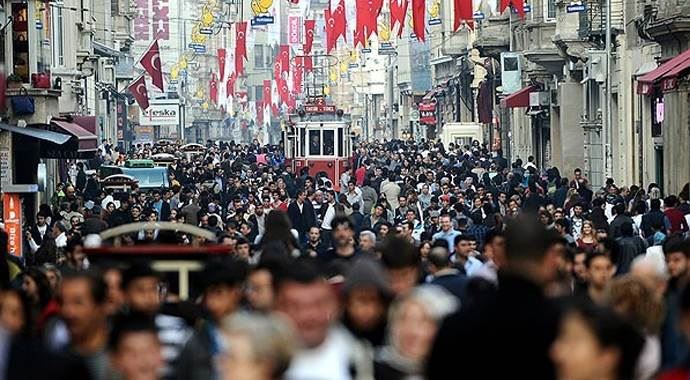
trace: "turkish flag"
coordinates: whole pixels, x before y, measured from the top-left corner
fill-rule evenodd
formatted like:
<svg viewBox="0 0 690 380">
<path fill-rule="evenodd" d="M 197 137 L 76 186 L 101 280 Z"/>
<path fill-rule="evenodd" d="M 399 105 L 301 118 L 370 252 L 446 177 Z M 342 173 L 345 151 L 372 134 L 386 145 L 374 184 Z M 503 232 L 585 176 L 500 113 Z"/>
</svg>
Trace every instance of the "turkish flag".
<svg viewBox="0 0 690 380">
<path fill-rule="evenodd" d="M 525 15 L 524 6 L 524 0 L 500 0 L 499 11 L 500 13 L 504 13 L 505 9 L 511 6 L 516 10 L 520 17 L 520 18 L 524 19 Z"/>
<path fill-rule="evenodd" d="M 283 103 L 288 104 L 290 100 L 289 90 L 287 80 L 281 80 L 279 91 L 280 99 L 281 103 Z"/>
<path fill-rule="evenodd" d="M 345 41 L 347 41 L 346 34 L 347 26 L 347 22 L 345 12 L 345 4 L 344 0 L 340 0 L 332 14 L 334 21 L 334 34 L 336 39 L 341 35 Z"/>
<path fill-rule="evenodd" d="M 271 81 L 270 79 L 268 80 L 264 80 L 263 83 L 263 100 L 264 104 L 268 105 L 269 107 L 272 102 L 271 98 L 272 90 L 271 85 Z"/>
<path fill-rule="evenodd" d="M 149 102 L 148 93 L 145 80 L 143 75 L 142 75 L 128 86 L 128 89 L 142 110 L 145 110 L 149 108 Z"/>
<path fill-rule="evenodd" d="M 246 36 L 247 22 L 236 22 L 236 35 L 235 58 L 235 73 L 237 77 L 242 74 L 244 70 L 244 61 L 247 57 L 246 46 Z"/>
<path fill-rule="evenodd" d="M 234 97 L 235 95 L 235 87 L 236 75 L 237 74 L 233 73 L 228 77 L 228 79 L 226 83 L 226 91 L 227 97 Z"/>
<path fill-rule="evenodd" d="M 290 49 L 289 45 L 280 45 L 280 56 L 279 54 L 281 69 L 281 78 L 285 78 L 288 76 L 282 74 L 286 74 L 289 72 L 290 60 Z"/>
<path fill-rule="evenodd" d="M 404 26 L 407 10 L 408 4 L 409 4 L 408 0 L 390 0 L 391 26 L 391 30 L 396 26 L 394 25 L 399 24 L 399 27 L 397 35 L 400 39 L 404 30 Z"/>
<path fill-rule="evenodd" d="M 256 102 L 255 100 L 256 117 L 257 125 L 261 127 L 263 127 L 264 118 L 263 109 L 263 102 L 258 100 Z"/>
<path fill-rule="evenodd" d="M 368 35 L 366 33 L 366 28 L 369 22 L 367 14 L 369 6 L 368 0 L 356 0 L 356 24 L 353 35 L 353 42 L 355 49 L 360 43 L 364 48 L 366 45 L 366 40 Z"/>
<path fill-rule="evenodd" d="M 293 94 L 297 95 L 301 93 L 304 65 L 304 57 L 295 57 L 295 64 L 293 67 L 292 80 L 293 78 Z"/>
<path fill-rule="evenodd" d="M 324 15 L 326 34 L 326 53 L 330 53 L 335 46 L 335 42 L 337 38 L 335 31 L 335 21 L 329 9 L 324 9 Z"/>
<path fill-rule="evenodd" d="M 226 54 L 226 49 L 222 48 L 218 48 L 220 49 L 217 49 L 217 54 L 219 70 L 219 76 L 218 80 L 222 82 L 224 79 L 225 72 Z"/>
<path fill-rule="evenodd" d="M 425 14 L 426 8 L 425 0 L 412 0 L 413 29 L 417 39 L 420 41 L 425 41 L 425 28 L 426 18 Z"/>
<path fill-rule="evenodd" d="M 315 20 L 304 20 L 305 32 L 305 42 L 303 46 L 304 54 L 307 55 L 311 54 L 313 44 L 314 36 L 315 24 Z"/>
<path fill-rule="evenodd" d="M 146 71 L 151 77 L 153 85 L 158 88 L 162 91 L 164 91 L 163 74 L 161 65 L 160 52 L 157 40 L 154 40 L 149 49 L 142 57 L 139 62 Z"/>
<path fill-rule="evenodd" d="M 213 73 L 211 77 L 211 79 L 209 83 L 210 89 L 209 91 L 210 95 L 210 100 L 215 104 L 219 103 L 218 102 L 218 94 L 217 81 L 215 73 Z"/>
<path fill-rule="evenodd" d="M 463 21 L 467 22 L 468 26 L 473 29 L 473 4 L 472 0 L 454 0 L 454 22 L 453 31 L 457 31 L 460 27 Z"/>
<path fill-rule="evenodd" d="M 381 11 L 383 4 L 383 0 L 368 0 L 367 23 L 367 32 L 366 37 L 370 37 L 373 33 L 378 35 L 378 17 Z"/>
<path fill-rule="evenodd" d="M 312 56 L 308 55 L 312 52 L 311 51 L 307 52 L 303 46 L 303 50 L 305 55 L 303 61 L 304 68 L 305 72 L 311 72 L 313 68 Z"/>
</svg>

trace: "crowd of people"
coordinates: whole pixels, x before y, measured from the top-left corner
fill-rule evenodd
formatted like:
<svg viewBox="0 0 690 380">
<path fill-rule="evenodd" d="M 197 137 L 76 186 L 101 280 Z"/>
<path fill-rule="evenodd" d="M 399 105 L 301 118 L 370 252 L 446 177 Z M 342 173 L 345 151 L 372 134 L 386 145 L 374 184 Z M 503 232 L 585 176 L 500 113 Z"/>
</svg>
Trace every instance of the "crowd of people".
<svg viewBox="0 0 690 380">
<path fill-rule="evenodd" d="M 241 145 L 209 142 L 204 153 L 178 157 L 168 168 L 170 188 L 121 192 L 101 188 L 95 169 L 104 164 L 123 165 L 127 158 L 148 158 L 160 152 L 176 152 L 173 146 L 139 145 L 126 155 L 104 144 L 93 161 L 75 163 L 71 173 L 25 227 L 24 257 L 8 257 L 0 262 L 0 372 L 8 379 L 384 379 L 687 379 L 690 375 L 690 287 L 685 285 L 688 274 L 690 202 L 688 184 L 678 195 L 663 194 L 658 185 L 624 187 L 609 178 L 603 188 L 593 188 L 580 169 L 564 177 L 557 168 L 538 168 L 533 158 L 513 162 L 477 143 L 471 146 L 394 140 L 386 143 L 359 143 L 348 168 L 338 179 L 304 169 L 296 173 L 286 162 L 280 146 Z M 103 243 L 97 236 L 106 229 L 135 222 L 151 222 L 139 231 L 122 237 L 122 245 L 191 244 L 193 235 L 155 229 L 158 221 L 185 223 L 213 233 L 216 238 L 204 243 L 227 247 L 227 253 L 208 259 L 185 301 L 169 288 L 166 277 L 145 260 L 90 262 L 87 248 Z"/>
</svg>

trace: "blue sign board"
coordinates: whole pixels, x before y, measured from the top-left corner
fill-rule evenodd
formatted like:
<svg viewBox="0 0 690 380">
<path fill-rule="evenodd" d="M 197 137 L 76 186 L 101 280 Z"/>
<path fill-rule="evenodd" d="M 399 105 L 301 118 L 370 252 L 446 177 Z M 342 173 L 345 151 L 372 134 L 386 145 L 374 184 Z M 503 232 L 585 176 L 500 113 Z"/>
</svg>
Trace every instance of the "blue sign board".
<svg viewBox="0 0 690 380">
<path fill-rule="evenodd" d="M 581 3 L 572 3 L 566 7 L 566 8 L 567 13 L 576 13 L 583 12 L 587 9 L 586 8 L 585 4 Z"/>
<path fill-rule="evenodd" d="M 254 17 L 251 21 L 251 25 L 253 26 L 264 25 L 273 24 L 274 22 L 274 17 L 269 15 L 263 15 L 265 16 L 260 16 Z"/>
<path fill-rule="evenodd" d="M 436 25 L 440 25 L 442 23 L 441 19 L 436 18 L 438 19 L 430 19 L 428 23 L 431 26 Z"/>
<path fill-rule="evenodd" d="M 199 33 L 203 35 L 212 35 L 213 33 L 213 29 L 211 28 L 200 28 Z"/>
<path fill-rule="evenodd" d="M 476 20 L 484 20 L 485 18 L 485 14 L 482 12 L 478 11 L 473 13 L 473 18 Z"/>
</svg>

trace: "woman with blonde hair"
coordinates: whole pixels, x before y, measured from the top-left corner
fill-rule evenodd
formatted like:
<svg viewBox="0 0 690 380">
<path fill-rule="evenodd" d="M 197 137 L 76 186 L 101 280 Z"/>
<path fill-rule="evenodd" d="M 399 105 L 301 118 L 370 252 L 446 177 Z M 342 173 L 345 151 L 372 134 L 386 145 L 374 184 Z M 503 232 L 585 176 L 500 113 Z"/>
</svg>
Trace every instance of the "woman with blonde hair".
<svg viewBox="0 0 690 380">
<path fill-rule="evenodd" d="M 581 232 L 581 237 L 576 241 L 577 247 L 581 249 L 587 253 L 593 252 L 597 247 L 598 243 L 596 236 L 596 232 L 594 226 L 592 222 L 588 220 L 583 222 Z"/>
</svg>

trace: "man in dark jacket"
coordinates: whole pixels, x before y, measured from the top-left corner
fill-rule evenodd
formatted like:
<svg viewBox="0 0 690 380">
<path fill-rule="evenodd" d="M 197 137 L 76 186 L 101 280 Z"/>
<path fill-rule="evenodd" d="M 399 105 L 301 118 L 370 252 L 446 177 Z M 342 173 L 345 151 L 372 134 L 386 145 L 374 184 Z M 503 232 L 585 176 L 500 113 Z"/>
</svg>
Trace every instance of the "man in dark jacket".
<svg viewBox="0 0 690 380">
<path fill-rule="evenodd" d="M 644 254 L 647 248 L 647 242 L 638 235 L 634 233 L 632 223 L 625 222 L 621 227 L 621 237 L 615 240 L 619 250 L 616 261 L 617 274 L 620 275 L 628 273 L 632 262 L 637 256 Z"/>
<path fill-rule="evenodd" d="M 645 238 L 650 238 L 655 232 L 652 226 L 664 226 L 661 232 L 666 234 L 670 225 L 669 221 L 665 214 L 661 210 L 661 201 L 658 199 L 651 199 L 650 202 L 650 210 L 647 214 L 643 215 L 640 227 Z"/>
<path fill-rule="evenodd" d="M 560 239 L 554 231 L 548 231 L 537 223 L 533 216 L 513 222 L 506 231 L 506 265 L 502 267 L 498 277 L 499 288 L 468 305 L 444 321 L 437 335 L 427 367 L 427 378 L 431 380 L 456 378 L 458 373 L 458 359 L 471 364 L 462 366 L 462 377 L 469 379 L 555 379 L 554 367 L 549 357 L 549 350 L 557 334 L 558 313 L 556 308 L 544 295 L 545 286 L 556 278 L 563 249 Z"/>
<path fill-rule="evenodd" d="M 616 216 L 610 224 L 609 229 L 609 234 L 611 238 L 615 240 L 622 236 L 621 228 L 625 223 L 629 223 L 632 225 L 634 222 L 630 216 L 625 213 L 625 205 L 622 203 L 616 203 L 613 208 Z"/>
<path fill-rule="evenodd" d="M 288 214 L 293 228 L 298 232 L 300 241 L 305 243 L 310 228 L 316 225 L 316 215 L 312 203 L 307 201 L 305 190 L 298 190 L 296 194 L 296 199 L 288 207 Z"/>
<path fill-rule="evenodd" d="M 456 268 L 453 268 L 452 264 L 449 258 L 450 255 L 447 249 L 443 247 L 434 247 L 429 254 L 428 261 L 430 264 L 430 271 L 433 273 L 431 283 L 432 284 L 440 286 L 444 288 L 454 295 L 459 299 L 462 299 L 467 285 L 468 278 Z"/>
</svg>

